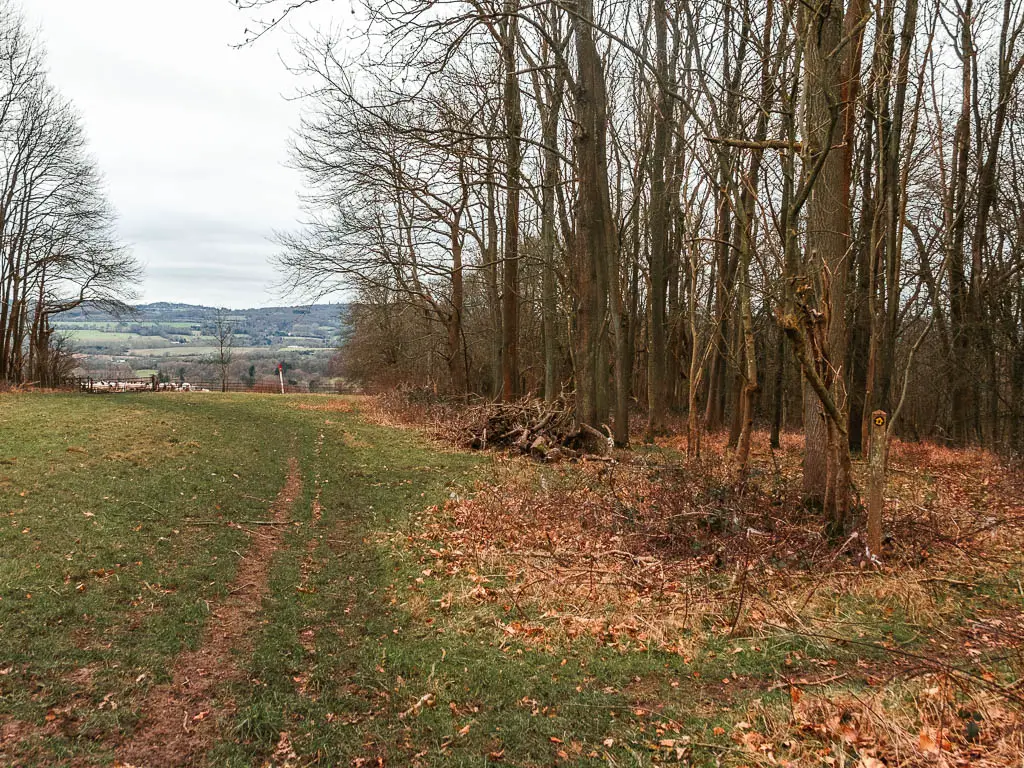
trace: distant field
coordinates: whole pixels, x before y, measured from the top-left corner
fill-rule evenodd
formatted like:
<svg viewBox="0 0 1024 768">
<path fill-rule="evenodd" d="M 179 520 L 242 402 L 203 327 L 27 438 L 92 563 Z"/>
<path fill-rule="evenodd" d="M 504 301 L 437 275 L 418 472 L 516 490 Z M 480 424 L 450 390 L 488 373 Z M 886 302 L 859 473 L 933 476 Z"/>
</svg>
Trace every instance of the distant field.
<svg viewBox="0 0 1024 768">
<path fill-rule="evenodd" d="M 161 329 L 190 330 L 194 323 L 186 321 L 152 322 L 148 321 L 119 323 L 113 322 L 67 321 L 61 321 L 56 324 L 59 329 L 66 330 L 95 330 L 111 332 L 117 332 L 125 326 L 133 326 L 145 328 Z"/>
<path fill-rule="evenodd" d="M 92 330 L 114 332 L 118 331 L 119 323 L 111 322 L 66 321 L 58 321 L 56 327 L 61 330 Z"/>
<path fill-rule="evenodd" d="M 202 323 L 208 324 L 209 318 L 191 320 L 85 319 L 79 318 L 57 322 L 57 327 L 85 357 L 96 363 L 125 362 L 125 358 L 146 370 L 152 369 L 159 361 L 165 365 L 178 361 L 194 363 L 214 356 L 219 348 L 216 337 L 211 335 L 194 335 L 193 328 Z M 271 353 L 276 350 L 292 353 L 324 352 L 332 347 L 336 329 L 317 323 L 299 326 L 299 332 L 289 336 L 275 335 L 275 329 L 287 327 L 274 320 L 273 324 L 258 325 L 254 336 L 244 324 L 237 327 L 240 332 L 235 334 L 233 352 L 238 355 L 250 355 L 254 353 Z M 309 335 L 323 330 L 325 335 Z"/>
<path fill-rule="evenodd" d="M 137 333 L 117 332 L 94 330 L 61 329 L 73 341 L 81 344 L 94 345 L 121 344 L 137 339 L 152 339 L 155 337 L 144 337 Z"/>
<path fill-rule="evenodd" d="M 289 341 L 301 343 L 302 342 L 316 342 L 321 344 L 325 343 L 323 338 L 315 336 L 293 336 L 286 337 Z"/>
<path fill-rule="evenodd" d="M 107 346 L 128 347 L 130 354 L 156 356 L 176 356 L 180 353 L 186 356 L 193 356 L 197 354 L 209 354 L 211 350 L 216 350 L 216 338 L 211 336 L 191 337 L 188 344 L 178 344 L 162 337 L 128 332 L 64 329 L 63 332 L 75 343 L 80 345 L 102 347 Z M 248 347 L 234 346 L 235 351 L 247 351 L 253 349 L 265 349 L 265 347 Z"/>
<path fill-rule="evenodd" d="M 165 357 L 186 358 L 211 355 L 218 352 L 218 347 L 205 345 L 182 345 L 172 344 L 166 347 L 158 348 L 131 348 L 129 355 L 133 357 Z M 261 351 L 267 351 L 269 347 L 233 347 L 232 352 L 236 354 L 243 354 Z"/>
</svg>

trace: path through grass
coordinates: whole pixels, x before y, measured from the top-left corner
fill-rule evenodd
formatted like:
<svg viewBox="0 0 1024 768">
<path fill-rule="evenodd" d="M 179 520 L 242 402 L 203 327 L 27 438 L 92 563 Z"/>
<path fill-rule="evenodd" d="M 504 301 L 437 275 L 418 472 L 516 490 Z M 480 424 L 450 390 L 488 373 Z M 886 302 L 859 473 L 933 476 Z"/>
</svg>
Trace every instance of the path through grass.
<svg viewBox="0 0 1024 768">
<path fill-rule="evenodd" d="M 423 511 L 470 490 L 494 472 L 489 458 L 442 450 L 412 432 L 373 425 L 359 414 L 359 401 L 315 396 L 190 394 L 105 396 L 1 396 L 0 409 L 0 765 L 416 766 L 689 765 L 756 765 L 785 760 L 786 746 L 749 738 L 788 718 L 798 700 L 783 681 L 794 664 L 812 681 L 837 677 L 833 667 L 859 663 L 857 650 L 784 632 L 766 639 L 709 636 L 693 656 L 584 637 L 572 640 L 533 630 L 543 618 L 538 609 L 494 597 L 504 575 L 479 571 L 426 528 Z M 854 766 L 866 747 L 821 733 L 822 756 L 842 755 Z M 286 509 L 273 506 L 292 465 L 299 474 Z M 153 732 L 166 744 L 174 732 L 188 749 L 152 752 Z M 869 695 L 850 677 L 849 695 Z M 908 629 L 894 621 L 894 642 Z"/>
</svg>

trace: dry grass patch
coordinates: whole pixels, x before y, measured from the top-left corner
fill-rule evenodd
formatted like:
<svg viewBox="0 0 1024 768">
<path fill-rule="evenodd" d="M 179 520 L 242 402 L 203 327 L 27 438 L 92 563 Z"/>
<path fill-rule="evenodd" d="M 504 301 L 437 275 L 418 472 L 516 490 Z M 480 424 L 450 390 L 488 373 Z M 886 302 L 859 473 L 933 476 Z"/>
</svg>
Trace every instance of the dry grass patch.
<svg viewBox="0 0 1024 768">
<path fill-rule="evenodd" d="M 358 396 L 346 396 L 326 395 L 313 401 L 308 397 L 295 403 L 295 407 L 301 410 L 310 411 L 333 412 L 349 414 L 357 410 L 357 404 L 365 403 L 365 398 Z"/>
</svg>

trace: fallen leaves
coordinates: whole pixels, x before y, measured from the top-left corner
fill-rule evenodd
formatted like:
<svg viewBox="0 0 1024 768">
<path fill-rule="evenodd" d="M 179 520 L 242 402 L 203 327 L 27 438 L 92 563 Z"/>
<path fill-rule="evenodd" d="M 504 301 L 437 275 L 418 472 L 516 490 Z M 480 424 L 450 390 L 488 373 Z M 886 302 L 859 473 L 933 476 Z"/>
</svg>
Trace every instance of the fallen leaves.
<svg viewBox="0 0 1024 768">
<path fill-rule="evenodd" d="M 706 459 L 688 463 L 627 460 L 613 466 L 585 464 L 539 469 L 534 462 L 497 457 L 493 482 L 479 482 L 473 492 L 453 491 L 444 506 L 427 508 L 414 522 L 419 534 L 406 534 L 399 545 L 418 553 L 420 578 L 464 580 L 467 590 L 448 583 L 436 605 L 447 613 L 460 604 L 490 617 L 493 603 L 511 615 L 493 620 L 502 637 L 516 640 L 501 650 L 530 645 L 543 649 L 581 638 L 623 652 L 667 651 L 695 659 L 708 636 L 762 632 L 844 634 L 885 654 L 898 648 L 876 623 L 910 620 L 927 628 L 956 615 L 960 602 L 937 603 L 933 590 L 945 580 L 968 584 L 945 570 L 984 562 L 985 547 L 994 542 L 1019 563 L 1018 536 L 1024 510 L 1021 479 L 985 452 L 957 452 L 893 443 L 893 509 L 918 518 L 927 513 L 927 527 L 909 523 L 906 542 L 887 554 L 888 569 L 869 571 L 847 567 L 848 553 L 835 551 L 822 539 L 820 518 L 791 505 L 787 491 L 799 478 L 800 440 L 785 440 L 781 453 L 755 455 L 751 481 L 736 495 L 725 455 L 724 436 L 710 436 Z M 846 658 L 810 658 L 791 651 L 785 659 L 787 674 L 777 687 L 789 691 L 789 708 L 801 708 L 805 688 L 826 689 L 848 679 L 886 692 L 902 666 L 890 660 L 860 668 Z M 929 647 L 928 659 L 954 653 L 982 657 L 1019 636 L 1024 626 L 1003 616 L 984 616 L 965 627 L 954 624 L 943 631 L 972 632 L 970 645 Z M 714 675 L 716 695 L 726 699 L 742 694 L 756 678 L 732 675 Z M 862 728 L 841 720 L 821 727 L 853 745 L 865 739 Z M 763 653 L 732 641 L 723 654 Z M 997 513 L 978 518 L 980 505 L 995 500 Z M 983 668 L 978 675 L 994 686 L 1002 683 L 993 672 Z M 691 679 L 702 681 L 712 673 L 696 668 Z M 853 617 L 843 616 L 844 601 L 857 607 Z M 808 674 L 813 664 L 828 668 L 827 675 Z M 1002 579 L 1005 569 L 995 569 L 988 578 Z M 963 535 L 967 530 L 980 530 L 975 540 Z M 926 474 L 949 469 L 932 481 Z"/>
<path fill-rule="evenodd" d="M 292 746 L 290 734 L 285 731 L 281 731 L 269 766 L 274 766 L 274 768 L 289 768 L 294 765 L 298 759 L 297 754 Z"/>
<path fill-rule="evenodd" d="M 953 744 L 946 738 L 942 734 L 941 729 L 931 728 L 923 728 L 919 731 L 918 740 L 918 746 L 921 752 L 928 754 L 937 754 L 945 750 L 948 751 L 953 749 Z"/>
</svg>

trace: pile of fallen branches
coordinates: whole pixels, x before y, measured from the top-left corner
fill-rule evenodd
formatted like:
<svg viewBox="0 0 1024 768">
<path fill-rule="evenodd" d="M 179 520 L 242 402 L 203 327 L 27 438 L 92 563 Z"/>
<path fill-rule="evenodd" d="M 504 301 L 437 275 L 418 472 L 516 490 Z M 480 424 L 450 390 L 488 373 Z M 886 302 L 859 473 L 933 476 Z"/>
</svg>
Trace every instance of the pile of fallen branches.
<svg viewBox="0 0 1024 768">
<path fill-rule="evenodd" d="M 464 418 L 465 446 L 481 450 L 489 448 L 512 448 L 541 460 L 552 462 L 579 457 L 583 454 L 598 454 L 607 457 L 613 446 L 609 431 L 606 435 L 590 425 L 576 426 L 574 405 L 570 399 L 563 396 L 551 402 L 530 398 L 512 402 L 490 402 L 469 407 Z"/>
<path fill-rule="evenodd" d="M 478 450 L 495 449 L 512 450 L 551 463 L 584 457 L 609 461 L 614 445 L 609 427 L 602 424 L 602 431 L 589 424 L 576 425 L 575 404 L 571 396 L 561 396 L 551 402 L 529 397 L 510 402 L 445 397 L 424 389 L 399 389 L 375 397 L 372 415 L 376 423 L 410 425 L 423 428 L 436 439 L 459 447 Z"/>
</svg>

